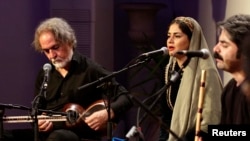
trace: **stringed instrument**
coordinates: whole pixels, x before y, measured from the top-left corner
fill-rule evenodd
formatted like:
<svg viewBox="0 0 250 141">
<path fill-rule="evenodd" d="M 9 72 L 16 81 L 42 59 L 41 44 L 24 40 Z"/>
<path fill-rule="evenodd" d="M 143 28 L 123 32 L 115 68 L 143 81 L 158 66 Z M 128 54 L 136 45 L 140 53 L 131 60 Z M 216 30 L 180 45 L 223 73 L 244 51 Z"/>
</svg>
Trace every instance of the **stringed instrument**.
<svg viewBox="0 0 250 141">
<path fill-rule="evenodd" d="M 106 104 L 104 100 L 97 100 L 97 101 L 93 103 L 86 109 L 79 105 L 74 103 L 69 103 L 64 106 L 63 110 L 66 114 L 67 112 L 67 116 L 57 115 L 38 115 L 37 118 L 39 120 L 47 120 L 55 122 L 56 121 L 65 121 L 67 126 L 69 127 L 73 127 L 79 124 L 84 123 L 84 121 L 83 121 L 85 118 L 86 117 L 97 111 L 102 110 L 106 108 Z M 17 123 L 34 122 L 34 117 L 30 116 L 3 116 L 2 119 L 4 123 Z"/>
</svg>

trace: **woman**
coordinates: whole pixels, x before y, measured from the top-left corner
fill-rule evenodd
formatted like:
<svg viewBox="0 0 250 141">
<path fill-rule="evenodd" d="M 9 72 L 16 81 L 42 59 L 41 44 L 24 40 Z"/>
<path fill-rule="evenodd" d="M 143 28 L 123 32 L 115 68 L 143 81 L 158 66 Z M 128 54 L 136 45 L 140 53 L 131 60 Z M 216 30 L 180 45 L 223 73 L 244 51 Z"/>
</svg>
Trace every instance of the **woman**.
<svg viewBox="0 0 250 141">
<path fill-rule="evenodd" d="M 201 28 L 199 24 L 193 18 L 189 17 L 176 17 L 170 24 L 168 31 L 168 37 L 166 41 L 170 57 L 169 62 L 166 67 L 165 80 L 165 84 L 170 84 L 166 91 L 166 94 L 163 96 L 161 104 L 162 110 L 162 120 L 168 125 L 170 125 L 170 130 L 172 131 L 180 138 L 188 140 L 194 140 L 195 132 L 197 109 L 198 111 L 198 104 L 199 92 L 201 81 L 201 74 L 202 70 L 206 70 L 205 91 L 205 95 L 202 112 L 202 116 L 200 136 L 203 136 L 203 140 L 205 140 L 205 136 L 204 136 L 207 131 L 208 125 L 214 124 L 218 124 L 220 120 L 220 114 L 221 110 L 220 103 L 220 95 L 222 91 L 222 83 L 219 75 L 210 53 L 208 58 L 204 59 L 196 57 L 191 58 L 184 55 L 179 55 L 175 52 L 182 50 L 197 51 L 203 49 L 209 50 Z M 174 141 L 178 139 L 172 134 L 168 134 L 165 129 L 161 128 L 160 141 L 168 139 L 170 141 Z M 171 78 L 173 72 L 179 72 L 180 75 L 178 79 L 173 82 Z"/>
</svg>

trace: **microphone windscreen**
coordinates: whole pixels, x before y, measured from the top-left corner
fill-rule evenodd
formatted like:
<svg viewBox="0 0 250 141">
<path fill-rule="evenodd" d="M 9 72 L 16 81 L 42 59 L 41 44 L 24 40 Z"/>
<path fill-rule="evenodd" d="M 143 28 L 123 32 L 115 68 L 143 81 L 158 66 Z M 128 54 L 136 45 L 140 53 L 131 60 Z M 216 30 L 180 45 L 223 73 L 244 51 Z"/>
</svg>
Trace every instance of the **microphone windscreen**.
<svg viewBox="0 0 250 141">
<path fill-rule="evenodd" d="M 44 63 L 43 70 L 46 71 L 50 71 L 52 68 L 51 64 L 47 63 L 45 65 Z"/>
</svg>

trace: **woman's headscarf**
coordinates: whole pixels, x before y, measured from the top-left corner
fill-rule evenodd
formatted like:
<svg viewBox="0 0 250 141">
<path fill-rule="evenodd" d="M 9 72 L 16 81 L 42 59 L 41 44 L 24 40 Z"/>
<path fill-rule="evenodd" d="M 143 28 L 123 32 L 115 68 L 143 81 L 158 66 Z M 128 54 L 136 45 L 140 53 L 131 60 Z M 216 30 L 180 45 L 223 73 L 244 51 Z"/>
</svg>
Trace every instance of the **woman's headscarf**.
<svg viewBox="0 0 250 141">
<path fill-rule="evenodd" d="M 218 72 L 211 54 L 210 52 L 208 59 L 204 59 L 196 57 L 191 58 L 190 62 L 188 64 L 183 70 L 183 74 L 174 106 L 170 129 L 174 132 L 181 138 L 185 136 L 189 131 L 195 130 L 197 110 L 198 110 L 198 103 L 199 93 L 201 78 L 201 71 L 204 70 L 206 71 L 205 89 L 205 95 L 202 113 L 201 130 L 207 132 L 207 125 L 217 124 L 220 122 L 221 108 L 220 99 L 222 91 L 222 83 Z M 190 41 L 189 50 L 196 51 L 200 50 L 204 48 L 209 50 L 201 28 L 199 24 L 193 18 L 189 17 L 178 17 L 174 20 L 182 20 L 190 28 L 192 32 L 192 36 Z M 171 56 L 168 64 L 166 68 L 166 73 L 168 73 L 170 66 L 173 65 L 176 58 Z M 170 134 L 169 141 L 178 140 Z M 166 81 L 168 80 L 168 76 L 166 74 Z"/>
</svg>

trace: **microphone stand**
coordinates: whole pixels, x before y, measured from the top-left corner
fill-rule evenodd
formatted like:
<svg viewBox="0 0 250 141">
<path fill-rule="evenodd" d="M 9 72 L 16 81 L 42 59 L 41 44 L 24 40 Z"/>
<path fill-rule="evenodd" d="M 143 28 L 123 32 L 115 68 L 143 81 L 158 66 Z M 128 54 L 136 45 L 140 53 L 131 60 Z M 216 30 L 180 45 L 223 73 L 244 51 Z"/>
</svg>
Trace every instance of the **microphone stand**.
<svg viewBox="0 0 250 141">
<path fill-rule="evenodd" d="M 45 98 L 46 96 L 46 92 L 48 84 L 47 83 L 47 79 L 45 78 L 41 86 L 40 92 L 39 93 L 35 98 L 32 103 L 31 116 L 32 117 L 34 118 L 33 127 L 34 125 L 33 129 L 34 127 L 34 141 L 39 141 L 39 137 L 38 122 L 37 113 L 38 115 L 38 108 L 41 98 Z"/>
<path fill-rule="evenodd" d="M 110 81 L 109 80 L 118 74 L 122 72 L 126 71 L 130 69 L 138 66 L 150 60 L 151 59 L 147 58 L 146 59 L 141 61 L 141 60 L 136 62 L 136 63 L 118 71 L 111 73 L 111 74 L 104 77 L 102 77 L 97 80 L 92 82 L 79 87 L 78 86 L 78 90 L 80 90 L 91 86 L 98 85 L 105 81 L 106 81 L 106 84 L 103 84 L 100 86 L 105 85 L 109 87 L 112 86 Z M 107 111 L 108 113 L 107 134 L 108 141 L 111 141 L 112 135 L 112 124 L 110 114 L 110 106 L 111 98 L 110 93 L 112 92 L 108 92 L 108 102 Z M 98 87 L 100 87 L 99 85 Z"/>
<path fill-rule="evenodd" d="M 111 110 L 111 103 L 110 105 L 111 101 L 111 93 L 107 92 L 108 101 L 107 104 L 108 105 L 107 108 L 108 116 L 107 131 L 107 137 L 108 141 L 111 141 L 112 139 L 112 130 L 113 132 L 111 117 L 111 113 L 110 108 Z M 110 82 L 109 84 L 108 82 L 108 86 L 111 86 Z"/>
<path fill-rule="evenodd" d="M 4 139 L 3 132 L 3 119 L 4 111 L 5 111 L 4 107 L 0 105 L 0 141 L 2 141 Z"/>
<path fill-rule="evenodd" d="M 152 58 L 148 58 L 146 57 L 144 58 L 139 58 L 136 62 L 136 63 L 125 68 L 120 70 L 121 71 L 114 72 L 109 75 L 102 77 L 97 80 L 79 87 L 78 86 L 78 90 L 79 90 L 95 85 L 97 85 L 105 81 L 109 80 L 113 77 L 120 73 L 132 68 L 133 68 L 146 62 L 150 60 Z M 177 139 L 179 140 L 177 141 L 183 141 L 182 139 L 177 136 L 174 132 L 170 130 L 167 125 L 160 120 L 139 100 L 133 96 L 130 96 L 130 99 L 136 103 L 142 108 L 152 117 L 161 124 L 164 128 L 165 129 Z M 174 74 L 172 78 L 171 76 L 171 81 L 166 85 L 169 86 L 178 79 L 180 78 L 179 75 L 182 71 L 182 69 L 186 67 L 186 66 L 189 62 L 191 58 L 189 58 L 183 63 L 183 67 L 178 71 L 180 72 L 176 72 L 175 75 Z M 107 141 L 111 141 L 111 139 L 110 139 L 112 135 L 111 136 L 112 131 L 108 131 L 108 135 L 107 135 L 109 140 Z M 110 121 L 110 119 L 107 120 Z M 108 127 L 110 126 L 109 124 Z M 158 97 L 157 99 L 159 99 Z M 108 114 L 110 114 L 109 112 Z M 145 60 L 142 60 L 143 59 Z"/>
<path fill-rule="evenodd" d="M 5 110 L 5 108 L 9 108 L 10 109 L 12 108 L 24 110 L 30 109 L 29 108 L 22 106 L 15 105 L 11 104 L 6 104 L 0 103 L 0 141 L 4 140 L 4 133 L 3 122 L 3 118 Z"/>
<path fill-rule="evenodd" d="M 3 118 L 5 110 L 5 108 L 11 109 L 15 108 L 16 109 L 26 110 L 30 110 L 30 108 L 23 106 L 10 104 L 6 104 L 0 103 L 0 141 L 4 140 L 4 136 L 3 131 L 4 131 L 3 124 Z"/>
<path fill-rule="evenodd" d="M 111 118 L 111 104 L 110 104 L 111 102 L 112 90 L 114 86 L 111 81 L 106 81 L 108 82 L 103 82 L 105 83 L 100 85 L 96 88 L 102 87 L 106 89 L 107 91 L 106 90 L 107 100 L 108 98 L 107 103 L 107 108 L 106 106 L 108 115 L 107 130 L 107 140 L 110 141 L 112 140 L 112 134 L 113 128 Z M 116 90 L 116 88 L 113 89 Z M 115 91 L 112 92 L 115 93 Z"/>
<path fill-rule="evenodd" d="M 78 86 L 78 90 L 84 89 L 91 86 L 100 84 L 101 83 L 105 81 L 109 80 L 118 74 L 119 74 L 132 68 L 136 67 L 149 61 L 151 59 L 147 58 L 145 60 L 139 61 L 138 61 L 134 64 L 124 68 L 118 71 L 116 71 L 112 73 L 111 74 L 100 78 L 95 81 L 92 82 L 79 87 Z"/>
<path fill-rule="evenodd" d="M 135 97 L 134 96 L 130 96 L 131 99 L 142 108 L 148 113 L 146 114 L 148 114 L 155 120 L 167 131 L 171 134 L 179 141 L 183 141 L 182 139 L 178 137 L 179 136 L 175 134 L 177 133 L 175 133 L 171 130 L 170 129 L 167 125 L 163 122 L 155 115 L 142 103 L 139 101 L 141 100 L 139 100 Z"/>
<path fill-rule="evenodd" d="M 4 131 L 3 124 L 4 118 L 3 118 L 5 110 L 5 108 L 12 109 L 28 110 L 29 111 L 33 110 L 34 109 L 25 106 L 12 104 L 6 104 L 0 103 L 0 141 L 4 140 L 4 136 L 3 131 Z M 37 112 L 45 112 L 51 114 L 59 114 L 63 116 L 68 116 L 68 113 L 62 112 L 57 112 L 49 110 L 37 109 Z M 36 139 L 35 140 L 39 138 L 37 136 L 38 134 L 39 133 L 34 134 L 36 135 Z M 37 129 L 36 131 L 38 131 Z"/>
<path fill-rule="evenodd" d="M 140 105 L 140 107 L 144 109 L 146 112 L 147 113 L 157 121 L 158 121 L 163 128 L 168 132 L 172 134 L 174 137 L 180 141 L 182 141 L 182 139 L 177 136 L 173 131 L 171 131 L 169 127 L 163 122 L 154 115 L 152 114 L 151 113 L 150 109 L 154 107 L 157 103 L 157 102 L 161 97 L 163 93 L 162 91 L 167 89 L 181 77 L 181 73 L 182 73 L 184 68 L 187 66 L 191 59 L 189 56 L 186 61 L 182 64 L 181 68 L 177 71 L 175 71 L 171 72 L 171 76 L 170 79 L 167 84 L 162 87 L 156 94 L 157 95 L 158 95 L 156 99 L 154 100 L 152 105 L 148 108 L 143 105 L 139 100 L 133 97 L 132 98 L 136 103 Z M 145 119 L 146 115 L 145 113 L 140 120 L 139 123 L 139 124 Z"/>
</svg>

